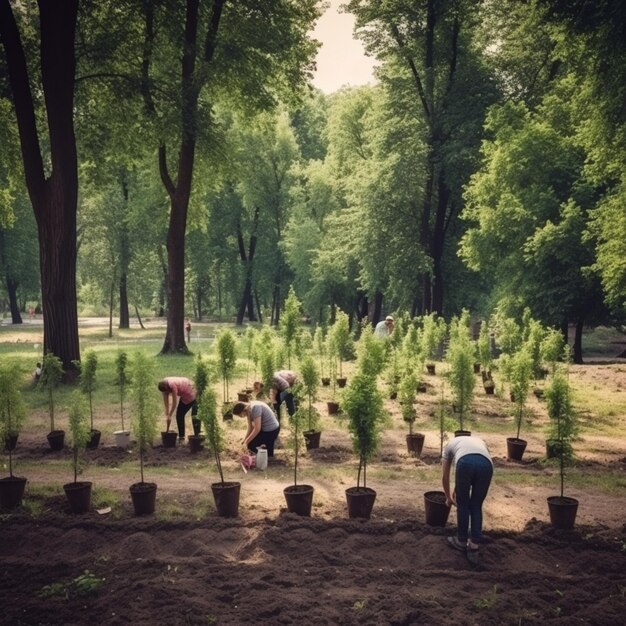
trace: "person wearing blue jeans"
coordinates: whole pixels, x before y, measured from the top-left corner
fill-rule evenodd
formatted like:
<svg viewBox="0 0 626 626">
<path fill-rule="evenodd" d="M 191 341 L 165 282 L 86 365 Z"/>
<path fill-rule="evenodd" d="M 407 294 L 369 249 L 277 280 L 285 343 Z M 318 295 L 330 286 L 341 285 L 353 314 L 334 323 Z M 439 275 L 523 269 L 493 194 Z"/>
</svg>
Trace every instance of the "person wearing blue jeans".
<svg viewBox="0 0 626 626">
<path fill-rule="evenodd" d="M 280 405 L 285 402 L 289 416 L 295 413 L 297 407 L 293 393 L 293 387 L 297 380 L 297 374 L 290 370 L 280 370 L 273 373 L 272 384 L 270 391 L 270 398 L 274 406 L 274 409 L 280 422 Z"/>
<path fill-rule="evenodd" d="M 455 504 L 457 508 L 457 536 L 448 538 L 447 542 L 452 547 L 467 553 L 468 560 L 473 563 L 477 563 L 479 546 L 482 539 L 482 505 L 487 495 L 493 473 L 493 465 L 487 446 L 481 438 L 473 436 L 458 436 L 446 445 L 443 454 L 443 468 L 442 481 L 448 507 Z M 450 471 L 453 464 L 455 465 L 455 493 L 450 493 Z"/>
</svg>

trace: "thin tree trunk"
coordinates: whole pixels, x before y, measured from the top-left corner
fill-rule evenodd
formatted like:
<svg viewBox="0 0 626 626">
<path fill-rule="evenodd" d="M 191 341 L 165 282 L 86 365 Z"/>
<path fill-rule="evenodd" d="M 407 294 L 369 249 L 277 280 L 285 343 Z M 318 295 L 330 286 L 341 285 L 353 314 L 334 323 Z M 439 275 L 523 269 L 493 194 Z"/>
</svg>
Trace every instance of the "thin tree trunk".
<svg viewBox="0 0 626 626">
<path fill-rule="evenodd" d="M 8 276 L 6 276 L 6 287 L 9 300 L 12 324 L 22 324 L 23 322 L 18 305 L 17 298 L 17 293 L 18 283 L 14 280 Z"/>
<path fill-rule="evenodd" d="M 370 311 L 369 318 L 372 325 L 375 326 L 380 320 L 382 315 L 383 295 L 382 291 L 376 291 L 374 297 L 374 301 L 370 303 Z"/>
<path fill-rule="evenodd" d="M 109 317 L 109 329 L 108 336 L 110 339 L 113 335 L 112 331 L 113 325 L 113 319 L 114 297 L 115 284 L 113 280 L 111 283 L 110 290 Z"/>
<path fill-rule="evenodd" d="M 142 321 L 137 304 L 134 304 L 134 307 L 138 321 L 139 324 L 141 329 L 145 329 L 145 327 Z"/>
</svg>

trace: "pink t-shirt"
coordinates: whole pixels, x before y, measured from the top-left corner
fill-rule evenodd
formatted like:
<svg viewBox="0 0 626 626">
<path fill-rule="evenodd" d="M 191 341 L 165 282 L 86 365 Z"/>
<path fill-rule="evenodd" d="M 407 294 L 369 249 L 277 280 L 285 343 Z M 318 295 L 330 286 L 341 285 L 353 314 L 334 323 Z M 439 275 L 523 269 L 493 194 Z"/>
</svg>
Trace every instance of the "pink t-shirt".
<svg viewBox="0 0 626 626">
<path fill-rule="evenodd" d="M 196 398 L 196 391 L 192 381 L 184 377 L 167 377 L 163 379 L 168 385 L 172 391 L 174 391 L 183 403 L 188 404 L 192 403 Z"/>
</svg>

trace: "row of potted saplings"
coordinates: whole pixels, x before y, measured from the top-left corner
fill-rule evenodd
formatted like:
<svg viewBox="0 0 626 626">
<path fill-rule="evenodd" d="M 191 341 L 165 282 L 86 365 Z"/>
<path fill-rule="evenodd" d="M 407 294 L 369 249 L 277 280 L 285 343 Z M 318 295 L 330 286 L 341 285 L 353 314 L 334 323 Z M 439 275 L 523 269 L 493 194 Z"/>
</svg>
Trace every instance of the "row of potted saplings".
<svg viewBox="0 0 626 626">
<path fill-rule="evenodd" d="M 366 487 L 367 463 L 376 450 L 378 438 L 376 425 L 382 412 L 382 399 L 371 376 L 366 378 L 370 384 L 363 384 L 364 376 L 357 377 L 344 396 L 343 408 L 347 411 L 355 450 L 359 458 L 357 486 L 346 491 L 350 517 L 370 517 L 376 492 Z M 567 378 L 556 374 L 547 394 L 549 413 L 555 425 L 554 436 L 548 443 L 549 456 L 556 456 L 560 459 L 561 477 L 561 495 L 549 499 L 551 521 L 557 526 L 572 527 L 575 521 L 577 500 L 563 497 L 564 465 L 571 457 L 571 440 L 575 427 Z M 137 355 L 136 360 L 133 393 L 137 406 L 135 430 L 138 438 L 140 457 L 141 481 L 130 488 L 137 515 L 153 511 L 156 492 L 155 483 L 145 483 L 143 475 L 143 455 L 152 444 L 157 422 L 151 423 L 148 410 L 152 380 L 146 376 L 147 368 L 136 366 L 144 357 Z M 12 475 L 12 452 L 24 411 L 19 391 L 11 383 L 12 373 L 5 370 L 0 373 L 0 425 L 9 455 L 10 477 L 0 480 L 0 507 L 7 509 L 20 503 L 26 481 Z M 199 420 L 193 424 L 196 436 L 202 421 L 215 457 L 221 481 L 212 486 L 219 514 L 237 516 L 240 484 L 224 482 L 219 454 L 223 447 L 221 432 L 215 416 L 215 397 L 200 373 L 196 381 L 206 399 L 200 402 Z M 64 486 L 74 512 L 89 508 L 91 483 L 78 483 L 80 449 L 89 445 L 94 433 L 86 427 L 84 395 L 77 393 L 73 396 L 69 416 L 74 464 L 74 482 Z M 294 486 L 284 489 L 289 510 L 302 515 L 310 515 L 313 487 L 297 483 L 298 456 L 303 420 L 307 420 L 309 428 L 304 434 L 309 448 L 317 414 L 312 405 L 313 384 L 304 387 L 308 392 L 308 407 L 290 417 L 293 447 L 295 451 Z M 409 453 L 420 457 L 425 435 L 411 431 L 416 415 L 413 403 L 417 382 L 413 374 L 403 378 L 400 388 L 402 415 L 409 425 L 407 444 Z M 425 501 L 427 524 L 445 526 L 449 509 L 442 505 L 442 492 L 426 492 Z M 508 441 L 518 441 L 527 390 L 513 384 L 512 388 L 517 400 L 517 437 Z M 441 444 L 443 448 L 445 428 L 442 399 L 440 416 Z M 118 374 L 125 371 L 126 354 L 119 355 Z M 93 367 L 92 360 L 87 354 L 82 376 Z M 125 375 L 120 379 L 122 418 Z M 91 420 L 91 385 L 82 385 L 89 398 Z M 463 428 L 463 414 L 461 410 L 459 435 L 468 434 Z M 517 455 L 509 449 L 509 458 L 517 459 Z M 564 509 L 566 513 L 564 521 L 559 511 Z"/>
</svg>

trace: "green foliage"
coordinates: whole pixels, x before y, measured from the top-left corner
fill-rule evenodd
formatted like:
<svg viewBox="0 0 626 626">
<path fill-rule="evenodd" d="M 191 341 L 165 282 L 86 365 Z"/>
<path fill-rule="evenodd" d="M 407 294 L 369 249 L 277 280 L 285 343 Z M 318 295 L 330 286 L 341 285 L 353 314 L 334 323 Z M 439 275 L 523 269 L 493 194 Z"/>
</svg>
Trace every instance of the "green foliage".
<svg viewBox="0 0 626 626">
<path fill-rule="evenodd" d="M 42 372 L 38 384 L 41 389 L 46 391 L 48 395 L 48 404 L 51 432 L 54 431 L 54 418 L 55 402 L 54 393 L 56 388 L 60 383 L 65 372 L 64 372 L 61 360 L 53 354 L 49 352 L 44 357 L 42 363 Z"/>
<path fill-rule="evenodd" d="M 491 318 L 490 327 L 494 333 L 496 344 L 504 353 L 511 355 L 517 351 L 520 347 L 522 342 L 522 330 L 514 318 L 508 316 L 503 312 L 502 308 L 498 308 Z"/>
<path fill-rule="evenodd" d="M 313 402 L 315 398 L 319 385 L 320 377 L 318 368 L 314 358 L 310 355 L 303 358 L 300 364 L 300 381 L 304 392 L 307 397 L 308 402 L 307 413 L 307 430 L 312 431 L 317 430 L 319 423 L 319 415 L 313 406 Z"/>
<path fill-rule="evenodd" d="M 451 323 L 450 341 L 447 358 L 450 365 L 449 380 L 453 396 L 459 415 L 460 430 L 464 429 L 464 419 L 471 407 L 475 382 L 475 378 L 473 370 L 474 356 L 474 347 L 471 340 L 468 325 L 467 327 L 464 317 L 461 321 L 455 320 Z"/>
<path fill-rule="evenodd" d="M 424 316 L 422 320 L 421 352 L 427 361 L 432 361 L 436 358 L 446 334 L 447 327 L 444 318 L 439 318 L 435 312 Z"/>
<path fill-rule="evenodd" d="M 287 440 L 288 445 L 294 452 L 294 473 L 293 475 L 294 485 L 297 485 L 297 479 L 299 452 L 304 443 L 303 435 L 304 425 L 305 421 L 309 419 L 310 413 L 301 406 L 292 414 L 288 418 L 290 429 Z"/>
<path fill-rule="evenodd" d="M 0 445 L 2 445 L 6 438 L 10 436 L 18 436 L 26 417 L 26 409 L 19 386 L 15 383 L 19 373 L 15 367 L 11 368 L 5 365 L 0 368 Z M 12 452 L 9 450 L 9 475 L 13 477 L 12 468 Z"/>
<path fill-rule="evenodd" d="M 198 403 L 210 382 L 210 371 L 209 366 L 199 353 L 196 359 L 196 363 L 194 379 L 194 386 L 196 390 L 197 397 Z"/>
<path fill-rule="evenodd" d="M 222 468 L 220 455 L 225 449 L 224 437 L 218 416 L 217 407 L 217 398 L 213 389 L 209 386 L 205 390 L 199 402 L 197 418 L 202 422 L 206 435 L 206 441 L 213 453 L 216 461 L 216 465 L 219 473 L 221 483 L 224 484 L 224 477 Z"/>
<path fill-rule="evenodd" d="M 533 360 L 531 355 L 527 349 L 522 349 L 513 355 L 510 360 L 510 376 L 511 392 L 513 395 L 516 407 L 515 411 L 516 415 L 517 433 L 516 437 L 519 439 L 524 409 L 530 386 L 531 379 L 533 375 Z"/>
<path fill-rule="evenodd" d="M 416 410 L 414 406 L 416 392 L 418 381 L 417 375 L 413 372 L 406 371 L 400 382 L 399 389 L 399 400 L 401 408 L 402 417 L 409 427 L 409 434 L 412 434 L 413 425 L 416 419 Z"/>
<path fill-rule="evenodd" d="M 563 358 L 565 347 L 565 341 L 563 335 L 563 333 L 555 329 L 549 329 L 546 333 L 540 345 L 540 354 L 543 361 L 548 364 L 553 375 L 555 374 L 556 370 L 557 362 Z"/>
<path fill-rule="evenodd" d="M 539 378 L 542 366 L 541 345 L 546 333 L 546 331 L 538 321 L 530 318 L 526 318 L 523 331 L 524 339 L 524 348 L 530 356 L 532 364 L 532 373 L 535 378 Z"/>
<path fill-rule="evenodd" d="M 80 388 L 87 396 L 89 400 L 89 407 L 91 428 L 93 431 L 93 399 L 92 395 L 95 388 L 97 364 L 97 356 L 93 350 L 89 350 L 85 354 L 83 361 L 77 364 L 80 370 Z"/>
<path fill-rule="evenodd" d="M 106 580 L 97 576 L 88 570 L 85 570 L 84 573 L 78 576 L 68 583 L 59 582 L 46 585 L 39 591 L 38 596 L 41 598 L 61 597 L 67 600 L 76 597 L 84 597 L 94 595 L 100 590 Z"/>
<path fill-rule="evenodd" d="M 381 373 L 385 366 L 385 343 L 374 336 L 372 327 L 366 319 L 363 324 L 361 335 L 356 345 L 357 358 L 356 371 L 367 375 L 375 377 Z"/>
<path fill-rule="evenodd" d="M 77 477 L 81 470 L 81 457 L 90 439 L 90 432 L 87 420 L 87 409 L 84 394 L 77 390 L 70 395 L 70 403 L 68 409 L 68 422 L 73 458 L 74 482 L 77 482 Z"/>
<path fill-rule="evenodd" d="M 125 430 L 124 421 L 124 408 L 125 392 L 128 381 L 128 374 L 127 370 L 128 362 L 128 354 L 124 351 L 118 351 L 118 352 L 115 358 L 115 364 L 116 382 L 119 388 L 120 406 L 120 413 L 123 431 Z"/>
<path fill-rule="evenodd" d="M 301 317 L 301 304 L 298 299 L 292 286 L 289 291 L 280 320 L 280 331 L 283 337 L 287 350 L 287 359 L 288 367 L 291 368 L 291 355 L 294 349 Z"/>
<path fill-rule="evenodd" d="M 158 410 L 157 399 L 154 389 L 155 385 L 154 378 L 153 361 L 141 352 L 136 352 L 131 365 L 131 397 L 133 406 L 132 417 L 134 434 L 136 438 L 140 456 L 141 483 L 145 482 L 143 470 L 145 453 L 152 447 L 157 428 L 156 423 Z"/>
<path fill-rule="evenodd" d="M 363 486 L 366 487 L 366 471 L 367 463 L 377 451 L 380 438 L 380 429 L 384 417 L 382 396 L 378 390 L 375 378 L 360 371 L 354 376 L 350 385 L 344 390 L 341 402 L 342 409 L 347 415 L 349 421 L 348 425 L 352 440 L 354 452 L 359 456 L 359 468 L 357 478 L 357 488 L 360 484 L 361 470 L 363 470 Z"/>
<path fill-rule="evenodd" d="M 484 372 L 489 372 L 491 369 L 492 358 L 491 351 L 490 333 L 487 321 L 482 320 L 477 345 L 478 359 Z"/>
<path fill-rule="evenodd" d="M 342 377 L 342 361 L 348 359 L 352 354 L 353 341 L 350 332 L 348 315 L 342 311 L 338 311 L 335 322 L 329 330 L 329 336 L 331 339 L 332 352 L 337 358 L 339 370 L 339 376 Z"/>
<path fill-rule="evenodd" d="M 572 439 L 576 436 L 578 428 L 577 421 L 577 416 L 572 404 L 571 395 L 571 390 L 566 374 L 557 370 L 554 375 L 550 386 L 546 389 L 545 394 L 551 424 L 547 438 L 556 442 L 560 468 L 560 488 L 562 497 L 564 490 L 564 467 L 571 461 L 573 454 L 571 443 Z"/>
<path fill-rule="evenodd" d="M 235 371 L 237 358 L 236 353 L 236 341 L 234 333 L 230 330 L 226 329 L 219 333 L 216 344 L 217 348 L 219 371 L 223 381 L 223 398 L 224 402 L 229 402 L 229 382 L 233 379 Z"/>
<path fill-rule="evenodd" d="M 324 361 L 326 357 L 327 349 L 324 334 L 324 330 L 322 326 L 318 326 L 315 331 L 313 339 L 313 343 L 314 349 L 319 359 L 320 367 L 320 371 L 321 377 L 324 377 Z"/>
</svg>

